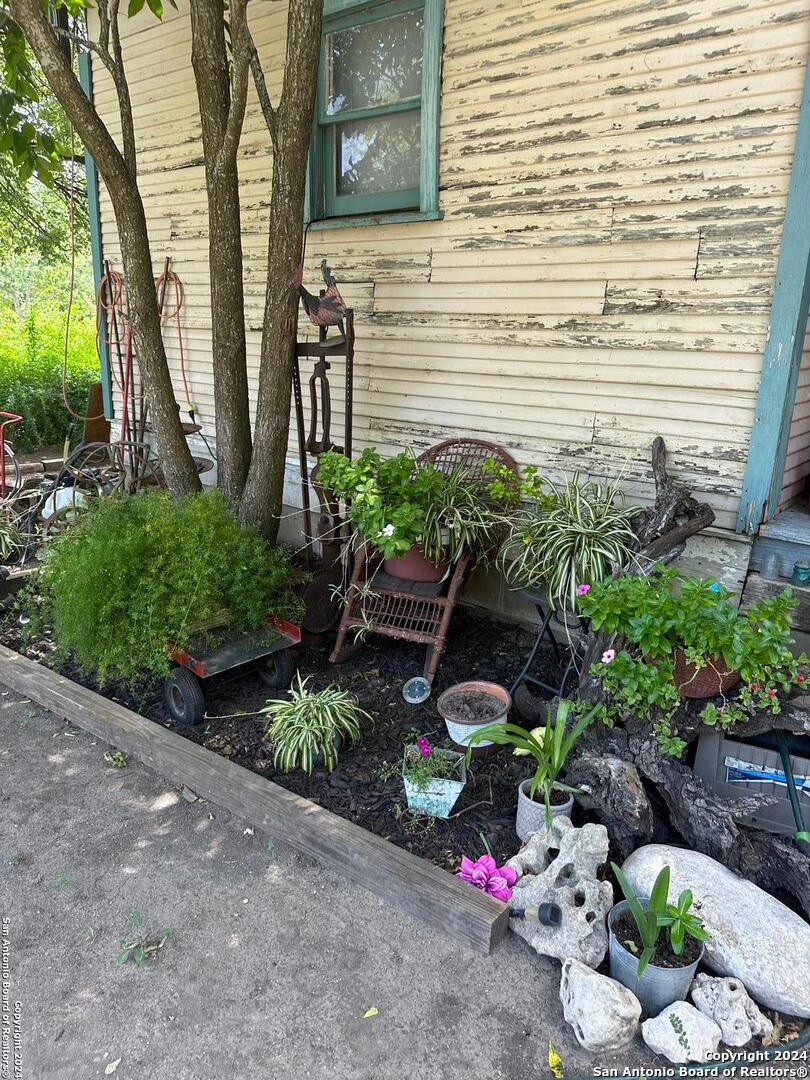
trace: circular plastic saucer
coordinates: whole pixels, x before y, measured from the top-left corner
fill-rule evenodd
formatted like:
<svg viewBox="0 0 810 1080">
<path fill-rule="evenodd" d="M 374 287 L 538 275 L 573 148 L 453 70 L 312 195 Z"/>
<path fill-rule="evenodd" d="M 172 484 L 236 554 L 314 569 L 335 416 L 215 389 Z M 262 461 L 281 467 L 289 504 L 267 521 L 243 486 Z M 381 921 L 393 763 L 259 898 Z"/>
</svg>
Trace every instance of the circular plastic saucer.
<svg viewBox="0 0 810 1080">
<path fill-rule="evenodd" d="M 405 701 L 410 704 L 421 704 L 429 698 L 431 693 L 431 684 L 423 677 L 413 677 L 406 682 L 402 689 L 402 695 Z"/>
</svg>

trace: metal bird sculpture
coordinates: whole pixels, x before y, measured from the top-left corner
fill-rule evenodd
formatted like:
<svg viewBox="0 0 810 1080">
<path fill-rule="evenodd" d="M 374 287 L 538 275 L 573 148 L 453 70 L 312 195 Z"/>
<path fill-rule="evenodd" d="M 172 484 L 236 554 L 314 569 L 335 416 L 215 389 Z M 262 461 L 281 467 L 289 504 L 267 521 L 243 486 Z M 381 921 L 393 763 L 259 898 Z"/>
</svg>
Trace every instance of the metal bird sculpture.
<svg viewBox="0 0 810 1080">
<path fill-rule="evenodd" d="M 317 297 L 303 288 L 303 262 L 297 268 L 292 282 L 297 289 L 305 310 L 311 322 L 316 326 L 338 326 L 341 337 L 328 339 L 328 345 L 342 344 L 345 340 L 345 328 L 343 322 L 347 309 L 338 289 L 336 281 L 325 259 L 321 262 L 321 271 L 326 288 Z"/>
</svg>

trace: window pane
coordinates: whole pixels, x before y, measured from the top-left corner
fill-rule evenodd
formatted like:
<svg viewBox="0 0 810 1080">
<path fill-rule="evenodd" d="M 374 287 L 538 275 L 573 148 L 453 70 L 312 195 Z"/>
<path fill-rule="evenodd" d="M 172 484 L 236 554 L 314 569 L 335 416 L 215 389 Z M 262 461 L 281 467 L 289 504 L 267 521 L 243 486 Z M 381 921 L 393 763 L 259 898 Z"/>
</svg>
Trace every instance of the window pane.
<svg viewBox="0 0 810 1080">
<path fill-rule="evenodd" d="M 328 34 L 326 43 L 328 67 L 326 112 L 329 116 L 343 111 L 388 105 L 404 99 L 421 96 L 423 34 L 423 12 L 419 10 L 364 23 Z"/>
<path fill-rule="evenodd" d="M 420 187 L 420 111 L 413 110 L 336 125 L 336 194 L 341 195 L 354 195 L 396 191 Z"/>
</svg>

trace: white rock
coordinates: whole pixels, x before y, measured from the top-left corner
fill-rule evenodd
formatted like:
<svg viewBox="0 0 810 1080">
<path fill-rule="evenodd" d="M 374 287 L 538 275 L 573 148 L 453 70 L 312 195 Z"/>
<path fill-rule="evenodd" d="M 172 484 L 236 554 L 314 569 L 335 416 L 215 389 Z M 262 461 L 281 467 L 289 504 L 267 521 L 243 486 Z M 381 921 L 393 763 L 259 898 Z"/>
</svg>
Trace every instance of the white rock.
<svg viewBox="0 0 810 1080">
<path fill-rule="evenodd" d="M 577 959 L 569 958 L 562 965 L 560 995 L 565 1019 L 572 1027 L 579 1044 L 590 1051 L 612 1051 L 620 1049 L 632 1040 L 637 1031 L 641 1013 L 641 1005 L 633 993 L 615 980 L 596 972 Z"/>
<path fill-rule="evenodd" d="M 679 1001 L 667 1006 L 657 1017 L 646 1020 L 641 1026 L 642 1037 L 649 1048 L 674 1063 L 705 1062 L 717 1051 L 721 1036 L 720 1028 L 716 1023 L 687 1002 Z"/>
<path fill-rule="evenodd" d="M 529 836 L 525 845 L 507 864 L 516 870 L 519 876 L 509 901 L 510 907 L 519 909 L 548 902 L 558 905 L 563 913 L 559 926 L 546 926 L 535 920 L 510 919 L 510 928 L 523 938 L 540 954 L 563 960 L 573 957 L 592 967 L 597 967 L 606 954 L 608 942 L 606 916 L 613 902 L 612 884 L 597 879 L 597 869 L 607 861 L 609 840 L 606 827 L 594 823 L 576 829 L 567 816 L 554 817 L 550 829 L 542 828 Z"/>
<path fill-rule="evenodd" d="M 701 853 L 668 845 L 646 845 L 632 852 L 623 867 L 634 889 L 648 895 L 661 866 L 671 866 L 670 897 L 676 896 L 687 887 L 693 891 L 695 913 L 700 916 L 712 938 L 705 945 L 704 963 L 715 972 L 741 980 L 751 995 L 762 1004 L 784 1014 L 810 1018 L 810 924 L 759 887 L 733 873 L 720 863 Z"/>
<path fill-rule="evenodd" d="M 745 1046 L 753 1037 L 761 1037 L 771 1034 L 774 1025 L 759 1009 L 749 996 L 741 980 L 730 977 L 714 977 L 704 973 L 698 973 L 693 981 L 690 993 L 695 1006 L 719 1025 L 724 1043 L 733 1047 Z"/>
</svg>

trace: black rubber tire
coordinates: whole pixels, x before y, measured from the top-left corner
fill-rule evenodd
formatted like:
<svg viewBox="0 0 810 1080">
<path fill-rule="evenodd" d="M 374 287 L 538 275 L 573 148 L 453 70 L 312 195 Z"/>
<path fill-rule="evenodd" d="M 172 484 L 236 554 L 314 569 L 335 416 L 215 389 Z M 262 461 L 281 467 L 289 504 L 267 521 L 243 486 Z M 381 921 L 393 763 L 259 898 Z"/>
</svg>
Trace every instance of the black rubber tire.
<svg viewBox="0 0 810 1080">
<path fill-rule="evenodd" d="M 288 649 L 285 648 L 269 655 L 260 663 L 257 669 L 259 675 L 266 687 L 277 691 L 289 689 L 294 672 L 294 664 Z"/>
<path fill-rule="evenodd" d="M 164 681 L 164 699 L 174 725 L 178 727 L 196 726 L 202 719 L 206 709 L 205 695 L 200 680 L 192 672 L 182 667 L 175 667 Z"/>
</svg>

